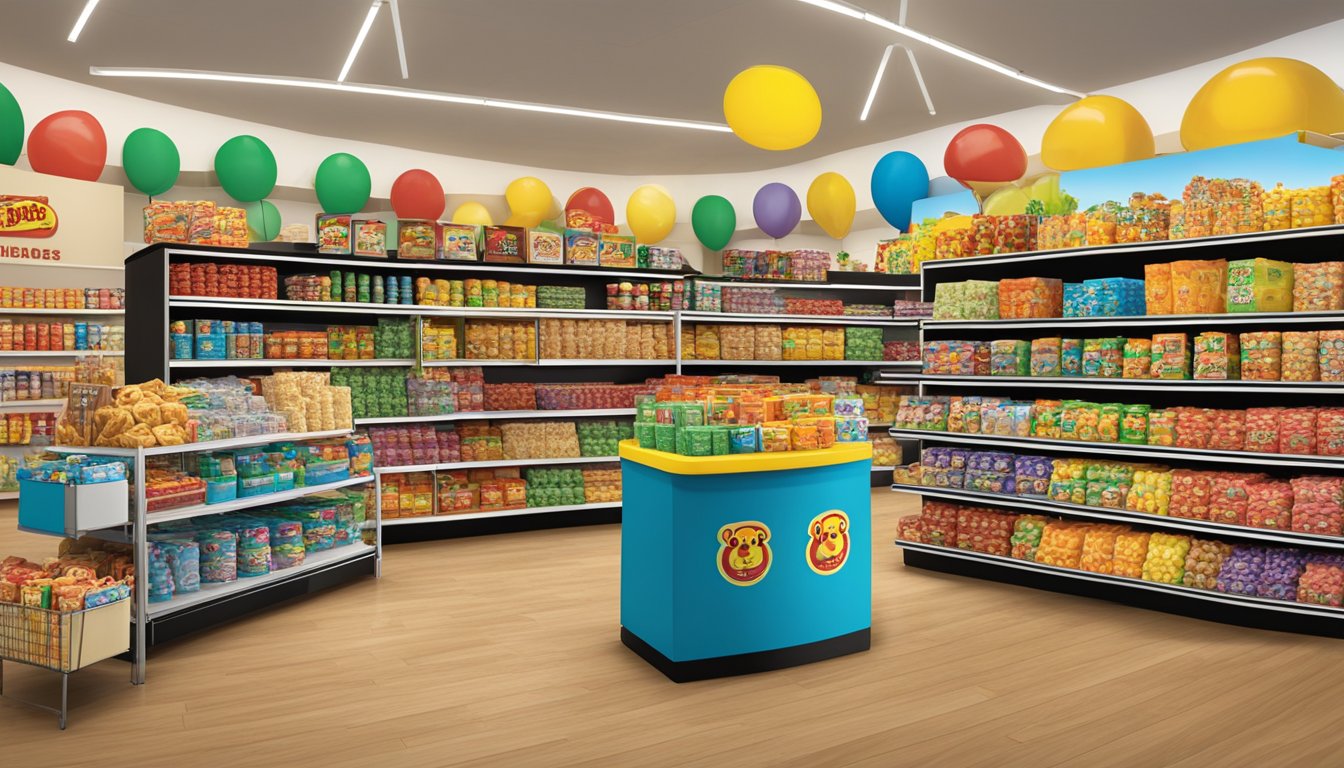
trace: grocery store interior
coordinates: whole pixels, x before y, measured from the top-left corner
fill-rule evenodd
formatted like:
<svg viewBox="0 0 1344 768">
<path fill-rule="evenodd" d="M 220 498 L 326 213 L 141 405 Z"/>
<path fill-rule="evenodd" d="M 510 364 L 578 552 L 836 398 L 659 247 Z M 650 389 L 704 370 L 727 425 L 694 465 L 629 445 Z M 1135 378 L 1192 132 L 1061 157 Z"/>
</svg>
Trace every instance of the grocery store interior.
<svg viewBox="0 0 1344 768">
<path fill-rule="evenodd" d="M 8 7 L 0 31 L 0 739 L 5 764 L 461 766 L 1336 765 L 1344 743 L 1333 708 L 1344 666 L 1344 33 L 1338 0 L 1070 3 L 1063 0 L 586 0 L 331 0 L 321 3 L 52 0 Z"/>
</svg>

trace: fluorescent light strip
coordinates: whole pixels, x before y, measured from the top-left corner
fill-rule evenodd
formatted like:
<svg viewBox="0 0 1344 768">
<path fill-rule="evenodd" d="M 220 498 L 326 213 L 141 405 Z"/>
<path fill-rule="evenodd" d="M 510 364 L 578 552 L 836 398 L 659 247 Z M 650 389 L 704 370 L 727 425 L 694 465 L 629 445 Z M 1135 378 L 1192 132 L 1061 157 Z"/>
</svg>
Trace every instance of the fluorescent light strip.
<svg viewBox="0 0 1344 768">
<path fill-rule="evenodd" d="M 909 47 L 903 46 L 908 56 L 909 62 L 912 68 L 918 85 L 921 91 L 927 110 L 930 115 L 937 115 L 921 70 L 916 60 L 914 52 Z"/>
<path fill-rule="evenodd" d="M 371 7 L 370 7 L 337 79 L 338 82 L 344 82 L 367 36 L 373 22 L 382 4 L 382 0 L 373 0 Z"/>
<path fill-rule="evenodd" d="M 89 73 L 96 76 L 191 80 L 292 87 L 482 106 L 649 125 L 728 133 L 732 130 L 725 124 L 655 117 L 496 99 L 387 86 L 350 83 L 305 78 L 173 69 L 101 67 L 90 67 Z"/>
<path fill-rule="evenodd" d="M 87 0 L 86 4 L 77 20 L 67 38 L 67 42 L 76 42 L 81 33 L 96 7 L 98 6 L 100 0 Z"/>
<path fill-rule="evenodd" d="M 402 79 L 408 79 L 409 75 L 408 70 L 405 45 L 399 12 L 398 0 L 390 0 L 390 10 L 392 17 L 394 29 L 394 33 L 398 55 L 400 70 Z"/>
<path fill-rule="evenodd" d="M 844 3 L 835 2 L 831 0 L 799 0 L 801 2 L 864 21 L 933 47 L 967 61 L 1000 74 L 1046 90 L 1079 98 L 1084 98 L 1085 94 L 1028 76 L 1017 70 L 998 62 L 941 40 L 919 32 L 907 26 L 892 21 L 881 16 Z"/>
<path fill-rule="evenodd" d="M 893 44 L 887 46 L 881 59 L 865 103 L 862 109 L 860 117 L 860 121 L 866 121 L 873 103 L 880 84 L 883 77 L 890 57 L 895 45 Z"/>
</svg>

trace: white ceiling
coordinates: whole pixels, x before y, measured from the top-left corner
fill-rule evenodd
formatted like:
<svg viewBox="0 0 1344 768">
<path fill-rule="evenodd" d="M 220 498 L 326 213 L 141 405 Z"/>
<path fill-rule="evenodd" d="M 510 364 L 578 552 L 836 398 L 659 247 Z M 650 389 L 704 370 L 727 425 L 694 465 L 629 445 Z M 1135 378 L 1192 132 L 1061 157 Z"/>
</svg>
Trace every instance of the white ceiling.
<svg viewBox="0 0 1344 768">
<path fill-rule="evenodd" d="M 247 85 L 91 77 L 89 66 L 180 68 L 335 79 L 369 6 L 369 0 L 238 0 L 184 3 L 165 0 L 110 0 L 99 5 L 77 44 L 64 41 L 85 0 L 7 3 L 0 45 L 6 63 L 155 100 L 301 131 L 537 167 L 632 174 L 733 171 L 771 168 L 944 125 L 1040 104 L 1066 104 L 1068 98 L 1010 80 L 930 48 L 914 44 L 938 114 L 928 116 L 904 56 L 894 56 L 868 122 L 857 120 L 884 46 L 902 40 L 879 28 L 792 0 L 400 0 L 411 79 L 400 79 L 389 9 L 383 8 L 348 79 L 359 82 L 721 123 L 721 92 L 735 73 L 757 63 L 788 65 L 807 76 L 820 94 L 826 116 L 819 136 L 806 147 L 786 152 L 761 151 L 725 134 L 408 100 Z M 910 0 L 908 25 L 1052 82 L 1086 92 L 1196 64 L 1344 17 L 1341 0 L 1126 0 Z M 867 9 L 896 19 L 896 0 L 866 0 Z"/>
</svg>

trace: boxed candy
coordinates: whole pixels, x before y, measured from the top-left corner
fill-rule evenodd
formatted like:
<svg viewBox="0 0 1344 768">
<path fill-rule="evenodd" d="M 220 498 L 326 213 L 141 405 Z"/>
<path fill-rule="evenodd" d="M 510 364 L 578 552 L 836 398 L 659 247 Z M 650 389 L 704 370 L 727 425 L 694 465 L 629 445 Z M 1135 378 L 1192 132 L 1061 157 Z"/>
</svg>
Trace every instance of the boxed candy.
<svg viewBox="0 0 1344 768">
<path fill-rule="evenodd" d="M 1311 264 L 1307 263 L 1294 264 L 1292 290 L 1294 312 L 1318 311 L 1338 311 L 1344 308 L 1344 262 L 1332 261 Z"/>
<path fill-rule="evenodd" d="M 1240 378 L 1240 353 L 1238 335 L 1220 332 L 1203 332 L 1196 336 L 1194 343 L 1194 378 L 1210 380 L 1235 380 Z"/>
<path fill-rule="evenodd" d="M 1003 319 L 1016 318 L 1053 318 L 1062 316 L 1062 283 L 1059 279 L 1043 278 L 1002 279 L 998 285 L 998 316 Z"/>
<path fill-rule="evenodd" d="M 1183 333 L 1169 333 L 1165 334 L 1155 334 L 1152 339 L 1151 352 L 1152 357 L 1151 378 L 1158 379 L 1189 379 L 1191 367 L 1191 346 L 1188 336 Z"/>
<path fill-rule="evenodd" d="M 1282 334 L 1278 331 L 1240 333 L 1241 361 L 1241 378 L 1247 380 L 1277 381 L 1281 378 Z"/>
<path fill-rule="evenodd" d="M 990 374 L 997 376 L 1028 376 L 1031 372 L 1031 346 L 1028 342 L 1020 340 L 998 340 L 990 342 Z"/>
<path fill-rule="evenodd" d="M 1149 378 L 1151 374 L 1152 344 L 1151 339 L 1139 338 L 1127 338 L 1124 342 L 1122 353 L 1122 365 L 1121 374 L 1123 378 L 1132 379 Z"/>
<path fill-rule="evenodd" d="M 1091 317 L 1131 316 L 1145 314 L 1144 280 L 1121 278 L 1097 278 L 1083 281 L 1078 316 Z"/>
<path fill-rule="evenodd" d="M 1186 260 L 1171 263 L 1172 314 L 1217 314 L 1225 311 L 1226 303 L 1228 265 L 1226 260 Z"/>
<path fill-rule="evenodd" d="M 1283 331 L 1280 364 L 1280 380 L 1302 382 L 1320 380 L 1319 355 L 1319 336 L 1317 331 Z"/>
<path fill-rule="evenodd" d="M 1062 339 L 1058 337 L 1034 338 L 1030 344 L 1029 376 L 1051 377 L 1060 375 L 1060 361 Z M 993 364 L 993 356 L 991 348 L 991 367 Z"/>
<path fill-rule="evenodd" d="M 1282 312 L 1291 311 L 1293 306 L 1294 265 L 1284 262 L 1261 258 L 1229 261 L 1226 311 L 1230 313 L 1255 312 Z"/>
<path fill-rule="evenodd" d="M 999 319 L 998 283 L 993 281 L 970 280 L 961 282 L 941 283 L 936 286 L 933 313 L 934 319 L 951 319 L 974 320 Z"/>
</svg>

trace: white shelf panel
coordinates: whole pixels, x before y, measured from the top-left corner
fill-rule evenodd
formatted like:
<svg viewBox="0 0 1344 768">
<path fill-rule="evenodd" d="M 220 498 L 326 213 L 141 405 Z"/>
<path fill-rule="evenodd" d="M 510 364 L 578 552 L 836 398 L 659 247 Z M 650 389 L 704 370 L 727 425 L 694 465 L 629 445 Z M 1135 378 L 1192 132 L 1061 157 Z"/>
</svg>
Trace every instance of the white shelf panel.
<svg viewBox="0 0 1344 768">
<path fill-rule="evenodd" d="M 332 367 L 408 367 L 415 364 L 415 360 L 410 358 L 393 359 L 349 360 L 319 359 L 273 359 L 169 360 L 169 367 L 175 369 L 216 368 L 241 368 Z"/>
<path fill-rule="evenodd" d="M 925 261 L 920 265 L 925 274 L 962 269 L 974 271 L 987 265 L 1041 262 L 1083 257 L 1102 265 L 1113 255 L 1135 253 L 1157 253 L 1173 251 L 1199 251 L 1231 244 L 1259 243 L 1338 236 L 1344 232 L 1344 224 L 1328 226 L 1182 239 L 1130 244 L 1105 245 L 1065 249 L 979 256 L 954 259 Z M 1196 255 L 1189 258 L 1210 258 Z"/>
<path fill-rule="evenodd" d="M 1179 530 L 1206 537 L 1219 534 L 1283 545 L 1320 547 L 1344 550 L 1344 538 L 1225 524 L 1202 520 L 1150 514 L 1120 509 L 1103 508 L 1060 502 L 1042 498 L 1014 496 L 958 489 L 893 484 L 891 490 L 955 502 L 977 505 L 984 504 L 1050 514 Z"/>
<path fill-rule="evenodd" d="M 318 432 L 291 432 L 239 437 L 169 446 L 156 446 L 143 449 L 145 456 L 201 452 L 261 446 L 276 442 L 289 441 L 301 441 L 350 436 L 352 430 L 338 429 Z M 134 457 L 139 449 L 114 447 L 86 446 L 53 446 L 48 449 L 60 453 L 79 453 L 105 456 Z"/>
<path fill-rule="evenodd" d="M 728 366 L 732 367 L 743 366 L 768 367 L 854 367 L 877 368 L 906 368 L 920 365 L 919 361 L 866 361 L 844 360 L 777 360 L 771 361 L 749 360 L 707 360 L 695 359 L 681 361 L 682 366 Z"/>
<path fill-rule="evenodd" d="M 578 367 L 627 366 L 675 366 L 677 361 L 670 359 L 540 359 L 537 364 L 543 367 Z"/>
<path fill-rule="evenodd" d="M 456 318 L 513 319 L 557 318 L 562 319 L 616 319 L 672 321 L 676 315 L 670 311 L 588 309 L 513 308 L 509 307 L 486 308 L 361 302 L 329 302 L 185 296 L 175 295 L 169 297 L 169 307 L 229 309 L 243 307 L 271 311 L 297 312 L 358 313 L 402 315 L 419 315 Z"/>
<path fill-rule="evenodd" d="M 535 275 L 571 275 L 621 279 L 680 280 L 686 275 L 664 272 L 646 272 L 622 268 L 568 267 L 541 267 L 524 264 L 507 264 L 464 261 L 428 261 L 380 259 L 360 260 L 315 254 L 307 255 L 300 253 L 272 254 L 242 250 L 227 250 L 187 249 L 169 247 L 164 250 L 168 256 L 182 256 L 207 259 L 224 259 L 255 262 L 273 262 L 311 264 L 337 267 L 346 271 L 373 269 L 388 269 L 408 271 L 420 271 L 475 272 L 485 274 L 511 273 Z"/>
<path fill-rule="evenodd" d="M 472 411 L 426 416 L 404 416 L 355 419 L 354 423 L 358 426 L 381 425 L 395 425 L 413 423 L 438 422 L 448 422 L 495 419 L 605 417 L 617 417 L 632 416 L 636 412 L 634 408 L 619 408 L 615 409 L 526 410 L 514 411 Z"/>
<path fill-rule="evenodd" d="M 1113 391 L 1135 390 L 1177 392 L 1264 393 L 1344 394 L 1344 382 L 1287 382 L 1279 381 L 1132 379 L 1116 378 L 993 376 L 958 376 L 915 373 L 882 374 L 883 383 L 919 383 L 941 386 L 965 386 L 969 388 L 996 387 L 1063 389 L 1095 389 Z"/>
<path fill-rule="evenodd" d="M 266 575 L 247 578 L 240 578 L 236 581 L 224 584 L 202 584 L 200 590 L 175 596 L 171 601 L 160 603 L 150 603 L 147 612 L 148 618 L 154 619 L 196 606 L 228 598 L 233 595 L 274 583 L 291 580 L 306 574 L 338 564 L 366 557 L 376 557 L 376 547 L 356 542 L 349 545 L 306 555 L 304 563 L 290 568 L 274 571 Z"/>
<path fill-rule="evenodd" d="M 454 462 L 434 464 L 385 467 L 376 467 L 374 471 L 378 474 L 395 474 L 399 473 L 498 467 L 531 466 L 598 463 L 612 463 L 620 461 L 620 456 L 606 456 L 602 457 L 574 457 L 500 460 L 465 462 Z"/>
<path fill-rule="evenodd" d="M 612 502 L 600 502 L 563 506 L 529 507 L 516 509 L 470 512 L 455 514 L 383 519 L 381 525 L 386 526 L 393 526 L 456 521 L 567 512 L 598 509 L 617 508 L 621 506 L 620 500 Z"/>
<path fill-rule="evenodd" d="M 178 520 L 270 505 L 303 497 L 326 491 L 373 482 L 374 476 L 368 475 L 320 485 L 300 487 L 290 490 L 254 496 L 213 504 L 202 504 L 148 513 L 147 524 L 152 525 Z"/>
<path fill-rule="evenodd" d="M 917 439 L 935 442 L 975 446 L 979 448 L 1006 447 L 1037 451 L 1041 450 L 1132 457 L 1150 461 L 1167 460 L 1183 460 L 1222 464 L 1226 463 L 1290 468 L 1344 470 L 1344 457 L 1278 454 L 1109 443 L 1087 442 L 1042 438 L 971 434 L 899 429 L 889 430 L 893 437 Z"/>
<path fill-rule="evenodd" d="M 439 360 L 423 360 L 421 364 L 424 367 L 477 367 L 536 366 L 537 362 L 531 359 L 513 360 L 502 360 L 446 359 Z"/>
<path fill-rule="evenodd" d="M 924 327 L 930 331 L 972 329 L 1008 332 L 1014 329 L 1088 328 L 1109 328 L 1135 326 L 1151 327 L 1166 326 L 1178 327 L 1220 325 L 1251 325 L 1262 326 L 1285 325 L 1309 325 L 1341 321 L 1341 313 L 1332 311 L 1312 312 L 1229 313 L 1184 315 L 1144 315 L 1109 317 L 1077 317 L 987 320 L 925 320 Z"/>
<path fill-rule="evenodd" d="M 972 551 L 915 543 L 897 539 L 895 543 L 897 547 L 934 555 L 971 561 L 985 562 L 1021 570 L 1034 571 L 1086 581 L 1116 585 L 1164 593 L 1173 593 L 1194 599 L 1230 605 L 1344 620 L 1344 609 L 1310 604 L 1231 594 L 1176 585 L 1160 583 L 1120 576 L 1094 573 Z"/>
<path fill-rule="evenodd" d="M 921 290 L 919 286 L 900 286 L 845 283 L 794 282 L 781 280 L 729 280 L 689 276 L 694 278 L 698 283 L 728 287 L 761 288 L 760 287 L 793 290 L 852 291 L 865 291 L 869 292 L 880 291 L 917 292 Z"/>
<path fill-rule="evenodd" d="M 88 308 L 76 309 L 30 308 L 18 308 L 12 307 L 8 308 L 0 307 L 0 316 L 13 315 L 31 315 L 55 317 L 78 316 L 122 316 L 126 312 L 122 309 L 92 309 Z"/>
<path fill-rule="evenodd" d="M 126 353 L 122 350 L 78 350 L 36 351 L 4 350 L 0 352 L 0 357 L 27 358 L 34 358 L 38 357 L 49 358 L 53 357 L 60 358 L 71 358 L 85 356 L 123 357 Z"/>
<path fill-rule="evenodd" d="M 48 399 L 24 400 L 12 400 L 0 401 L 0 411 L 9 412 L 48 412 L 59 410 L 65 406 L 68 401 L 64 398 L 50 398 Z"/>
<path fill-rule="evenodd" d="M 871 465 L 871 471 L 875 473 L 878 472 L 889 471 L 893 471 L 896 467 L 889 465 Z"/>
<path fill-rule="evenodd" d="M 830 315 L 753 314 L 745 314 L 722 312 L 684 311 L 680 313 L 683 322 L 687 321 L 711 323 L 815 324 L 838 325 L 900 327 L 918 327 L 920 320 L 913 318 L 871 317 L 854 317 Z"/>
</svg>

